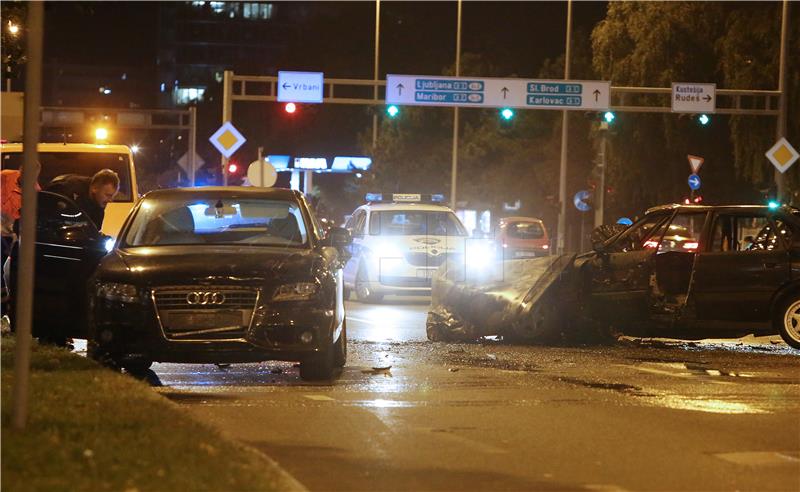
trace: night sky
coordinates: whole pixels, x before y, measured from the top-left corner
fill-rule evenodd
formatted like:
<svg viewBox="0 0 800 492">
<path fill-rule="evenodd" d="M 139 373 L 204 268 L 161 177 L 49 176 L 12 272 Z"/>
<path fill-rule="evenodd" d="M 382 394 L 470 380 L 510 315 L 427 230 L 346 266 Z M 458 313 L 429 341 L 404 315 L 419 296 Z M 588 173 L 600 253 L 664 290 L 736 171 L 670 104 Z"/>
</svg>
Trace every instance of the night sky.
<svg viewBox="0 0 800 492">
<path fill-rule="evenodd" d="M 135 65 L 153 63 L 156 52 L 158 3 L 154 2 L 51 2 L 47 4 L 45 57 L 67 63 L 110 65 Z M 501 75 L 536 76 L 543 60 L 563 53 L 566 6 L 565 2 L 463 2 L 462 52 L 481 53 L 494 62 Z M 309 13 L 308 30 L 300 29 L 296 39 L 289 40 L 288 69 L 321 69 L 330 77 L 371 77 L 373 71 L 374 2 L 327 2 L 305 3 L 278 2 L 275 9 L 291 10 L 306 5 Z M 439 73 L 444 66 L 453 63 L 455 46 L 456 2 L 381 2 L 381 73 Z M 574 2 L 574 29 L 587 31 L 604 16 L 606 2 Z"/>
</svg>

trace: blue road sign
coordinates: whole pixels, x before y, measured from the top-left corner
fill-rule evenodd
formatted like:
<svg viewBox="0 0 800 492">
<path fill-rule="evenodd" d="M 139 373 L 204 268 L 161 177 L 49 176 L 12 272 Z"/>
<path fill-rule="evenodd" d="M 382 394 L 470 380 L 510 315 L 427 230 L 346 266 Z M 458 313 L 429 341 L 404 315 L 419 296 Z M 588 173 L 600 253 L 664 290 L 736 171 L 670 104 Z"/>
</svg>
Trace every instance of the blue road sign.
<svg viewBox="0 0 800 492">
<path fill-rule="evenodd" d="M 548 95 L 542 94 L 528 94 L 526 100 L 527 106 L 561 106 L 580 107 L 582 103 L 581 96 Z"/>
<path fill-rule="evenodd" d="M 484 82 L 481 80 L 462 80 L 440 79 L 417 79 L 415 82 L 415 90 L 432 91 L 465 91 L 482 92 L 484 89 Z"/>
<path fill-rule="evenodd" d="M 555 83 L 535 82 L 527 83 L 527 94 L 576 94 L 580 95 L 582 92 L 582 84 L 564 83 Z"/>
<path fill-rule="evenodd" d="M 575 194 L 574 199 L 574 204 L 577 209 L 582 212 L 586 212 L 591 209 L 590 205 L 586 202 L 591 196 L 590 192 L 586 190 L 581 190 Z"/>
<path fill-rule="evenodd" d="M 479 104 L 483 103 L 484 97 L 483 92 L 452 92 L 430 91 L 415 91 L 415 102 L 442 103 Z"/>
<path fill-rule="evenodd" d="M 699 189 L 701 186 L 701 182 L 700 177 L 696 174 L 691 174 L 688 179 L 688 184 L 691 190 L 695 191 Z"/>
</svg>

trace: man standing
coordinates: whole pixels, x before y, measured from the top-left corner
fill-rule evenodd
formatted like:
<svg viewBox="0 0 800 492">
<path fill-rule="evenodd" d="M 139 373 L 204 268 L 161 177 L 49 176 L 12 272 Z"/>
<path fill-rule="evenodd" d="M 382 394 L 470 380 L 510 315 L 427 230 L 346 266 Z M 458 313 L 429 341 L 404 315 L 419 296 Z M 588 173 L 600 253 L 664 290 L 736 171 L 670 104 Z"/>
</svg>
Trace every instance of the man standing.
<svg viewBox="0 0 800 492">
<path fill-rule="evenodd" d="M 99 230 L 101 229 L 107 204 L 111 202 L 119 190 L 120 179 L 117 173 L 109 169 L 99 170 L 92 178 L 73 174 L 58 176 L 51 181 L 45 190 L 66 196 L 74 200 L 79 207 L 84 211 L 95 224 Z"/>
</svg>

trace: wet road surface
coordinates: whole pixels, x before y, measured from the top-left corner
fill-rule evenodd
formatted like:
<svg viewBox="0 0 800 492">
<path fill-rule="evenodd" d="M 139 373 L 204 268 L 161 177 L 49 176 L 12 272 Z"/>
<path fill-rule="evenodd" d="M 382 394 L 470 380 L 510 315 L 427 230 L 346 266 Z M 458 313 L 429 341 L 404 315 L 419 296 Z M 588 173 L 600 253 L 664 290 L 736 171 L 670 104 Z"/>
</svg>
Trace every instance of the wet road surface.
<svg viewBox="0 0 800 492">
<path fill-rule="evenodd" d="M 281 362 L 234 365 L 223 370 L 212 365 L 155 364 L 149 378 L 159 392 L 234 437 L 266 453 L 311 490 L 750 490 L 800 490 L 800 354 L 779 343 L 753 339 L 691 343 L 628 339 L 611 346 L 571 347 L 515 346 L 492 340 L 470 344 L 429 343 L 425 338 L 426 298 L 389 299 L 387 305 L 348 304 L 349 363 L 333 384 L 313 385 L 300 381 L 295 365 Z"/>
</svg>

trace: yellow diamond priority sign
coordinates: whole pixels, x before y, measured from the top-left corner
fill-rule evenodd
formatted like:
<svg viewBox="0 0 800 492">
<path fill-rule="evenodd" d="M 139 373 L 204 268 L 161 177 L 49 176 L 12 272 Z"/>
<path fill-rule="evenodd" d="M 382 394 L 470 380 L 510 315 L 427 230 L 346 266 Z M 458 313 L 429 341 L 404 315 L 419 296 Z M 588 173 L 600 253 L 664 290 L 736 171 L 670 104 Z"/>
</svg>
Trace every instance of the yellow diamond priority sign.
<svg viewBox="0 0 800 492">
<path fill-rule="evenodd" d="M 785 138 L 781 138 L 772 148 L 767 151 L 765 155 L 776 168 L 783 174 L 787 169 L 793 165 L 800 155 Z"/>
<path fill-rule="evenodd" d="M 209 140 L 224 157 L 228 158 L 246 142 L 246 138 L 228 121 L 223 124 L 209 139 Z"/>
</svg>

